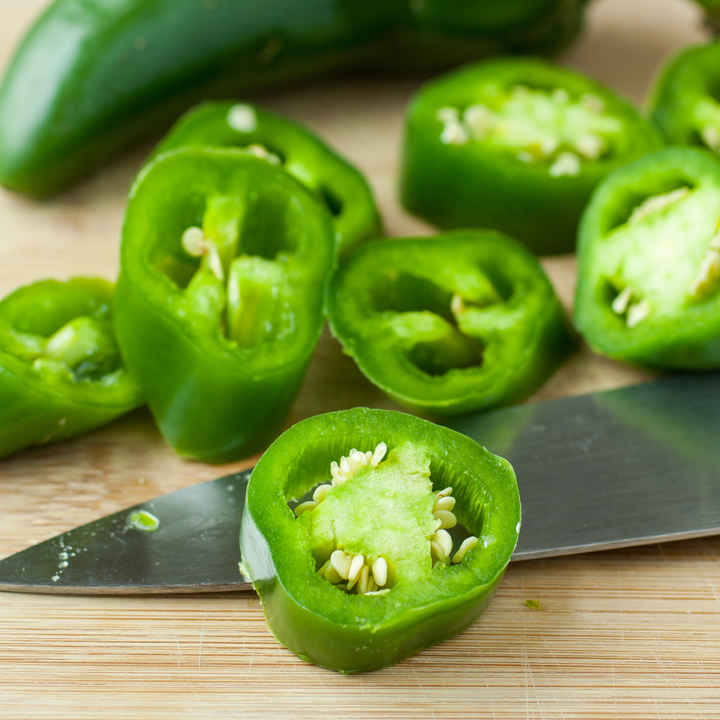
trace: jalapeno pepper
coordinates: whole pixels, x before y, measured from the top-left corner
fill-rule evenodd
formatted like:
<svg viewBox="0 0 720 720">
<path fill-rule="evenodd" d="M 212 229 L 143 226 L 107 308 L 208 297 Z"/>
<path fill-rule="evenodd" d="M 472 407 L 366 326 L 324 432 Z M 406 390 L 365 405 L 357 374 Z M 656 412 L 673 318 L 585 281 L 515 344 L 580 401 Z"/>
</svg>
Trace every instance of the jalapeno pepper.
<svg viewBox="0 0 720 720">
<path fill-rule="evenodd" d="M 612 173 L 596 191 L 584 215 L 579 236 L 578 277 L 575 311 L 576 325 L 594 349 L 613 358 L 649 367 L 700 370 L 720 367 L 720 175 L 720 161 L 700 149 L 672 147 L 654 153 Z"/>
<path fill-rule="evenodd" d="M 520 244 L 493 231 L 458 231 L 434 237 L 372 241 L 356 248 L 336 272 L 329 292 L 328 315 L 333 333 L 369 379 L 398 402 L 430 415 L 456 415 L 521 400 L 540 386 L 567 355 L 574 345 L 574 335 L 554 290 L 536 258 Z"/>
<path fill-rule="evenodd" d="M 311 192 L 281 169 L 267 161 L 236 149 L 186 148 L 162 154 L 143 169 L 131 190 L 123 229 L 120 274 L 117 287 L 116 326 L 122 353 L 145 394 L 161 431 L 178 453 L 211 462 L 227 462 L 250 454 L 270 441 L 285 419 L 300 386 L 321 331 L 323 299 L 335 257 L 335 229 L 330 215 Z"/>
<path fill-rule="evenodd" d="M 412 100 L 408 112 L 401 175 L 401 200 L 412 212 L 443 228 L 476 226 L 495 228 L 510 234 L 541 255 L 573 250 L 579 217 L 595 185 L 612 170 L 662 146 L 660 135 L 631 105 L 600 84 L 567 69 L 533 58 L 502 58 L 465 67 L 426 85 Z"/>
<path fill-rule="evenodd" d="M 720 86 L 720 43 L 713 43 L 694 46 L 685 49 L 671 59 L 661 71 L 655 81 L 649 104 L 653 119 L 671 144 L 694 145 L 707 148 L 715 152 L 720 152 L 720 96 L 717 91 Z"/>
<path fill-rule="evenodd" d="M 254 105 L 228 102 L 204 104 L 190 111 L 176 123 L 158 147 L 155 154 L 179 147 L 199 146 L 242 147 L 281 166 L 320 197 L 335 219 L 339 247 L 342 252 L 359 240 L 380 234 L 381 225 L 370 187 L 357 169 L 330 149 L 324 142 L 304 127 Z"/>
<path fill-rule="evenodd" d="M 563 48 L 578 30 L 585 0 L 515 0 L 499 4 L 494 0 L 431 0 L 410 4 L 405 0 L 272 0 L 261 2 L 240 2 L 233 0 L 70 0 L 55 0 L 30 30 L 12 60 L 0 90 L 0 184 L 38 196 L 56 191 L 132 144 L 167 127 L 180 113 L 203 99 L 235 96 L 309 77 L 375 65 L 446 66 L 500 50 L 552 52 Z"/>
<path fill-rule="evenodd" d="M 270 630 L 280 642 L 302 658 L 328 668 L 347 673 L 384 668 L 466 628 L 482 613 L 492 597 L 516 544 L 520 525 L 520 503 L 513 468 L 466 436 L 403 413 L 362 408 L 312 417 L 287 430 L 264 454 L 250 478 L 241 530 L 242 567 L 259 593 Z M 287 501 L 306 496 L 310 498 L 291 510 Z"/>
<path fill-rule="evenodd" d="M 65 283 L 47 279 L 19 289 L 0 301 L 0 457 L 25 447 L 74 437 L 106 423 L 144 403 L 141 392 L 123 365 L 115 339 L 112 322 L 113 286 L 104 280 L 77 277 Z"/>
</svg>

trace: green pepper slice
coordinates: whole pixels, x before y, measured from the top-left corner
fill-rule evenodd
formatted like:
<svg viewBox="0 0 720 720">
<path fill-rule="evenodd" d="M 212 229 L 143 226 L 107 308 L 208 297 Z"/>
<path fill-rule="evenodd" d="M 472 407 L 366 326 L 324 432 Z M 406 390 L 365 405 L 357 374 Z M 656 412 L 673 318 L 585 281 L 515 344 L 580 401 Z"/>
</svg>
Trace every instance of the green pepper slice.
<svg viewBox="0 0 720 720">
<path fill-rule="evenodd" d="M 208 146 L 221 147 L 239 147 L 279 165 L 310 189 L 323 201 L 335 219 L 341 254 L 358 241 L 381 233 L 381 222 L 370 187 L 361 173 L 352 165 L 332 150 L 319 138 L 301 125 L 252 104 L 227 102 L 206 103 L 191 110 L 178 121 L 159 145 L 154 155 L 180 147 Z"/>
<path fill-rule="evenodd" d="M 649 105 L 654 120 L 666 137 L 669 143 L 680 145 L 693 145 L 703 147 L 720 153 L 720 61 L 720 42 L 687 47 L 670 59 L 658 74 L 650 96 Z"/>
<path fill-rule="evenodd" d="M 533 58 L 502 58 L 465 67 L 425 85 L 411 102 L 408 110 L 401 171 L 401 199 L 408 210 L 442 228 L 491 227 L 512 235 L 540 255 L 573 251 L 578 220 L 593 189 L 610 171 L 662 146 L 661 136 L 630 104 L 602 85 L 573 71 Z"/>
<path fill-rule="evenodd" d="M 72 438 L 104 424 L 143 404 L 142 393 L 124 366 L 115 339 L 112 321 L 113 285 L 101 279 L 76 278 L 65 282 L 45 280 L 18 289 L 0 302 L 0 457 L 32 445 Z"/>
<path fill-rule="evenodd" d="M 702 150 L 674 147 L 659 151 L 611 174 L 596 191 L 583 217 L 579 238 L 578 275 L 575 309 L 575 322 L 589 344 L 598 352 L 623 361 L 656 368 L 699 370 L 720 368 L 720 161 Z"/>
<path fill-rule="evenodd" d="M 302 658 L 344 674 L 384 668 L 468 627 L 487 607 L 515 547 L 520 526 L 520 503 L 515 476 L 508 462 L 492 454 L 466 436 L 403 413 L 359 408 L 312 417 L 290 428 L 266 451 L 250 477 L 241 529 L 242 571 L 250 577 L 260 596 L 270 630 L 280 642 Z M 287 501 L 310 496 L 292 511 Z"/>
<path fill-rule="evenodd" d="M 409 3 L 405 0 L 271 0 L 260 2 L 218 0 L 55 0 L 35 23 L 16 51 L 0 88 L 0 184 L 38 196 L 55 192 L 131 145 L 166 128 L 180 113 L 202 100 L 242 95 L 307 78 L 372 66 L 444 67 L 501 51 L 556 52 L 566 46 L 579 29 L 585 0 L 430 0 Z"/>
<path fill-rule="evenodd" d="M 331 217 L 316 197 L 287 173 L 265 160 L 236 149 L 185 148 L 160 155 L 141 171 L 131 191 L 124 222 L 116 306 L 116 327 L 123 355 L 142 388 L 162 433 L 178 453 L 211 462 L 226 462 L 251 454 L 269 441 L 283 423 L 297 393 L 318 340 L 323 321 L 322 304 L 335 257 L 335 229 Z"/>
<path fill-rule="evenodd" d="M 461 414 L 518 401 L 533 392 L 548 378 L 574 346 L 574 334 L 552 286 L 536 258 L 520 244 L 493 231 L 458 231 L 434 237 L 372 241 L 356 248 L 335 273 L 329 294 L 328 317 L 334 334 L 365 375 L 392 398 L 413 409 L 435 416 Z"/>
</svg>

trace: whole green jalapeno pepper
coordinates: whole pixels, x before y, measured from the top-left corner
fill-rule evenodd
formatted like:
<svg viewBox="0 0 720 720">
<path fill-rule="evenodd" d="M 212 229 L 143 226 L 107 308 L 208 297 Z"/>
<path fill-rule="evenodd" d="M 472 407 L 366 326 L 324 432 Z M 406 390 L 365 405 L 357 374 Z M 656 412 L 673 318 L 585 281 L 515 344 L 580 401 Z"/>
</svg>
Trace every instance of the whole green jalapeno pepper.
<svg viewBox="0 0 720 720">
<path fill-rule="evenodd" d="M 470 65 L 429 83 L 413 98 L 408 110 L 401 176 L 401 200 L 409 210 L 442 228 L 469 227 L 491 227 L 512 235 L 540 255 L 573 251 L 578 220 L 593 189 L 610 171 L 662 146 L 661 135 L 629 104 L 607 88 L 575 72 L 535 58 L 501 58 Z"/>
<path fill-rule="evenodd" d="M 319 75 L 372 66 L 443 67 L 499 51 L 552 52 L 562 49 L 577 32 L 586 0 L 427 0 L 409 3 L 405 0 L 269 0 L 260 3 L 242 0 L 55 0 L 30 30 L 13 57 L 0 89 L 0 184 L 35 196 L 55 192 L 141 139 L 160 132 L 192 105 L 210 98 L 231 97 Z"/>
<path fill-rule="evenodd" d="M 461 414 L 519 401 L 539 387 L 573 349 L 575 336 L 552 286 L 534 255 L 518 243 L 493 231 L 458 231 L 434 237 L 372 241 L 357 247 L 335 273 L 329 293 L 328 316 L 334 334 L 367 377 L 395 400 L 423 413 L 437 416 Z"/>
<path fill-rule="evenodd" d="M 331 216 L 316 197 L 293 177 L 264 159 L 236 149 L 186 148 L 161 154 L 141 171 L 130 193 L 123 230 L 120 275 L 117 286 L 116 321 L 118 340 L 127 363 L 143 390 L 162 433 L 178 453 L 211 462 L 227 462 L 253 453 L 272 439 L 289 412 L 314 351 L 323 322 L 322 307 L 335 256 L 335 229 Z"/>
<path fill-rule="evenodd" d="M 650 95 L 649 106 L 653 119 L 671 144 L 682 145 L 693 145 L 709 149 L 714 152 L 720 152 L 720 96 L 717 91 L 720 86 L 720 43 L 714 42 L 708 44 L 692 46 L 679 52 L 659 72 Z"/>
<path fill-rule="evenodd" d="M 65 282 L 46 280 L 16 290 L 0 302 L 0 457 L 28 446 L 69 439 L 102 425 L 143 404 L 141 391 L 123 365 L 114 335 L 112 320 L 113 286 L 102 279 L 76 278 Z"/>
<path fill-rule="evenodd" d="M 614 172 L 597 189 L 582 219 L 578 252 L 578 279 L 574 318 L 579 329 L 593 349 L 614 359 L 656 368 L 703 370 L 720 368 L 720 161 L 704 151 L 692 148 L 669 147 Z"/>
<path fill-rule="evenodd" d="M 249 481 L 240 538 L 243 572 L 250 577 L 261 599 L 268 626 L 278 641 L 305 660 L 345 673 L 375 670 L 392 665 L 426 647 L 462 631 L 476 619 L 488 605 L 516 545 L 521 520 L 520 499 L 511 465 L 462 434 L 403 413 L 360 408 L 312 417 L 287 430 L 262 456 Z M 291 510 L 287 501 L 309 497 Z"/>
<path fill-rule="evenodd" d="M 243 103 L 220 102 L 206 103 L 191 110 L 174 125 L 156 149 L 154 155 L 176 148 L 198 146 L 241 147 L 282 167 L 319 196 L 334 217 L 337 230 L 339 250 L 341 254 L 359 240 L 380 234 L 381 228 L 380 218 L 368 183 L 356 168 L 329 148 L 325 143 L 307 129 L 296 123 L 254 105 Z"/>
</svg>

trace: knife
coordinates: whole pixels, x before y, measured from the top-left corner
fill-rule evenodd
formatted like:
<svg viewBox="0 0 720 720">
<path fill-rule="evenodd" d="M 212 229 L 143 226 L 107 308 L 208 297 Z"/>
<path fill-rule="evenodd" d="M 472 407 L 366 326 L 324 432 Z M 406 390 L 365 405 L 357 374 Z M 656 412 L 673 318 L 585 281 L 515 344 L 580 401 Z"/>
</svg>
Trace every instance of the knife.
<svg viewBox="0 0 720 720">
<path fill-rule="evenodd" d="M 672 377 L 621 389 L 524 405 L 453 421 L 450 426 L 510 460 L 516 471 L 523 505 L 523 525 L 513 560 L 523 560 L 720 534 L 720 374 L 697 374 Z M 240 574 L 238 538 L 246 485 L 252 471 L 248 470 L 173 492 L 66 532 L 0 561 L 0 591 L 78 594 L 158 594 L 242 591 L 252 587 Z"/>
</svg>

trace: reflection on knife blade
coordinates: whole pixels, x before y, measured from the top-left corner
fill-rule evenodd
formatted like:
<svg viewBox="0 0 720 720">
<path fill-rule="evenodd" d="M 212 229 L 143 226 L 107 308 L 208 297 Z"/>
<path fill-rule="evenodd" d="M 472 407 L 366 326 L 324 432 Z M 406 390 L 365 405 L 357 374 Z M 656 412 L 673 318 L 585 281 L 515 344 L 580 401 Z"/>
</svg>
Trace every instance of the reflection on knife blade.
<svg viewBox="0 0 720 720">
<path fill-rule="evenodd" d="M 720 533 L 720 373 L 671 377 L 634 387 L 514 407 L 452 422 L 452 426 L 508 459 L 516 469 L 523 505 L 523 525 L 514 561 Z M 0 561 L 0 590 L 78 594 L 156 594 L 237 591 L 251 588 L 239 573 L 239 528 L 249 470 L 177 491 L 77 528 Z M 139 530 L 127 521 L 134 512 L 153 515 L 158 523 L 154 533 Z"/>
</svg>

